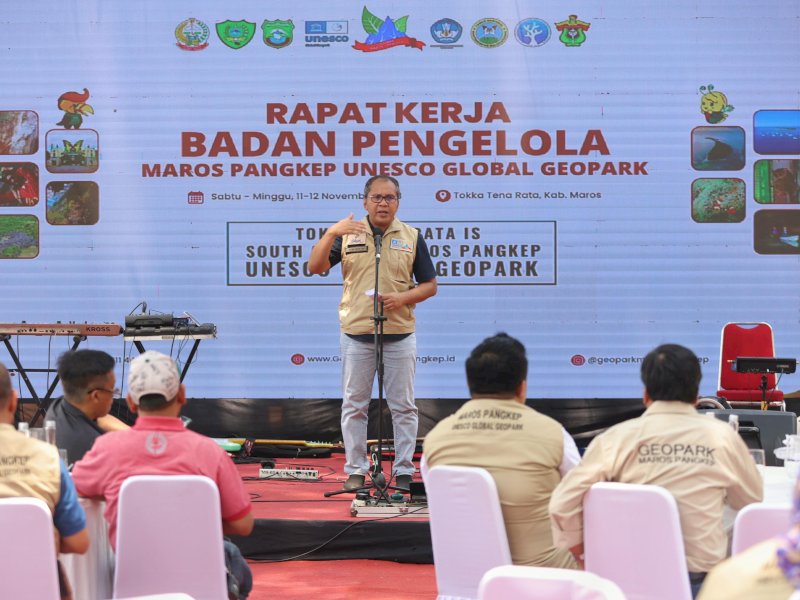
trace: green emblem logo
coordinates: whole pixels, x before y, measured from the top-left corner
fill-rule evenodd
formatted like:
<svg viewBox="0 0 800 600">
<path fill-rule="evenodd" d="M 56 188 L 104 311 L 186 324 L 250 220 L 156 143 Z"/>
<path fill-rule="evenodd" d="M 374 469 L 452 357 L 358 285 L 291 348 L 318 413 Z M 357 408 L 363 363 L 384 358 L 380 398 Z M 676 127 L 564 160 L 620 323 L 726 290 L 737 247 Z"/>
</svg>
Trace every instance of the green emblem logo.
<svg viewBox="0 0 800 600">
<path fill-rule="evenodd" d="M 290 20 L 286 21 L 277 20 L 273 21 L 266 20 L 262 23 L 263 39 L 265 44 L 275 49 L 283 48 L 291 44 L 293 40 L 294 23 Z"/>
<path fill-rule="evenodd" d="M 471 36 L 474 42 L 478 45 L 485 48 L 495 48 L 504 44 L 508 36 L 508 28 L 503 21 L 493 18 L 484 18 L 474 23 L 471 30 Z"/>
<path fill-rule="evenodd" d="M 216 30 L 219 38 L 225 45 L 233 49 L 240 49 L 249 43 L 254 36 L 256 28 L 256 23 L 252 23 L 245 21 L 232 21 L 228 20 L 216 24 Z"/>
<path fill-rule="evenodd" d="M 586 40 L 586 36 L 585 32 L 589 29 L 591 25 L 585 21 L 578 20 L 577 15 L 569 15 L 568 20 L 554 23 L 556 28 L 561 33 L 558 39 L 568 47 L 577 47 L 583 44 Z"/>
</svg>

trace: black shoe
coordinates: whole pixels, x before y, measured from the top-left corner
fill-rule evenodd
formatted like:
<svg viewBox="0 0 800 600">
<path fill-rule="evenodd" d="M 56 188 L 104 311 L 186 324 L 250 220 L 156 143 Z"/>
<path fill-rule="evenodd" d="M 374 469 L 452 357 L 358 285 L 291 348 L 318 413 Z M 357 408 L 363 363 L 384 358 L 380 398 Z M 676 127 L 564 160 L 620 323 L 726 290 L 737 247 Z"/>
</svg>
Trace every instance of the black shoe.
<svg viewBox="0 0 800 600">
<path fill-rule="evenodd" d="M 412 481 L 412 475 L 406 474 L 398 474 L 395 479 L 395 483 L 394 487 L 406 492 L 410 491 L 410 485 Z"/>
<path fill-rule="evenodd" d="M 365 482 L 365 476 L 360 474 L 350 474 L 343 485 L 343 489 L 347 491 L 352 491 L 364 486 Z"/>
</svg>

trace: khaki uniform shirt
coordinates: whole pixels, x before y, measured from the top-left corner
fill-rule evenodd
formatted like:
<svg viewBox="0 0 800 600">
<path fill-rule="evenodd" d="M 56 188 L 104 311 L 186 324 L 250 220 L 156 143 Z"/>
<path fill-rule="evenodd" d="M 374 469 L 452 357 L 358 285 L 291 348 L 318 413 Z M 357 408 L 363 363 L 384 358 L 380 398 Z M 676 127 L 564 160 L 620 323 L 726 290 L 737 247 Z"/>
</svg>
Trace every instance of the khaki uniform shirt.
<svg viewBox="0 0 800 600">
<path fill-rule="evenodd" d="M 771 539 L 754 546 L 722 563 L 713 569 L 703 583 L 698 600 L 787 600 L 795 591 L 786 578 L 777 563 L 777 540 Z"/>
<path fill-rule="evenodd" d="M 700 415 L 691 404 L 677 401 L 654 401 L 641 417 L 618 424 L 593 440 L 579 465 L 568 473 L 551 498 L 550 509 L 554 538 L 559 546 L 569 548 L 583 542 L 583 497 L 593 483 L 604 481 L 659 485 L 672 492 L 678 507 L 689 572 L 706 572 L 725 558 L 727 542 L 722 520 L 725 503 L 736 509 L 763 498 L 763 481 L 742 439 L 727 423 Z"/>
<path fill-rule="evenodd" d="M 547 509 L 551 493 L 561 479 L 559 468 L 564 454 L 564 439 L 561 425 L 556 421 L 512 400 L 490 399 L 475 399 L 466 403 L 455 413 L 439 422 L 425 438 L 424 453 L 428 467 L 451 465 L 485 468 L 492 476 L 497 487 L 512 558 L 513 564 L 568 568 L 578 568 L 569 551 L 554 548 Z"/>
<path fill-rule="evenodd" d="M 364 293 L 375 287 L 375 248 L 373 236 L 366 216 L 362 221 L 367 227 L 367 233 L 344 235 L 342 241 L 342 260 L 343 290 L 339 308 L 340 323 L 342 332 L 353 335 L 373 333 L 373 298 Z M 417 249 L 418 230 L 395 218 L 383 234 L 379 284 L 379 293 L 404 292 L 414 288 L 413 267 Z M 406 305 L 395 310 L 387 311 L 384 326 L 384 334 L 400 334 L 413 333 L 415 328 L 414 305 Z"/>
<path fill-rule="evenodd" d="M 61 494 L 61 477 L 59 457 L 57 447 L 20 434 L 11 424 L 2 423 L 0 427 L 0 498 L 23 497 L 31 497 L 43 500 L 53 515 Z M 60 533 L 54 528 L 55 547 L 59 548 Z"/>
<path fill-rule="evenodd" d="M 0 424 L 0 497 L 31 497 L 41 499 L 46 503 L 52 515 L 60 497 L 60 465 L 58 451 L 56 447 L 22 435 L 11 424 Z"/>
</svg>

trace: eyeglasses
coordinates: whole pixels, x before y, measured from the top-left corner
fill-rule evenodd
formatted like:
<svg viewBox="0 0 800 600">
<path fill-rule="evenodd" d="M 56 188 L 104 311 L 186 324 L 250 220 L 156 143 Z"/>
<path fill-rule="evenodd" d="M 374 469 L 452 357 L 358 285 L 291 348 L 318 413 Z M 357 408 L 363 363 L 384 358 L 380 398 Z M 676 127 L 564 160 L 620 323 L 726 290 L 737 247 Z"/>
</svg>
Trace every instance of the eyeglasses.
<svg viewBox="0 0 800 600">
<path fill-rule="evenodd" d="M 115 397 L 119 397 L 121 393 L 121 389 L 117 387 L 113 389 L 99 388 L 92 388 L 87 391 L 87 395 L 95 391 L 101 391 L 105 392 L 110 393 Z"/>
<path fill-rule="evenodd" d="M 388 204 L 393 204 L 398 201 L 398 196 L 390 194 L 388 195 L 374 194 L 369 196 L 368 195 L 369 200 L 374 203 L 378 204 L 385 201 Z"/>
</svg>

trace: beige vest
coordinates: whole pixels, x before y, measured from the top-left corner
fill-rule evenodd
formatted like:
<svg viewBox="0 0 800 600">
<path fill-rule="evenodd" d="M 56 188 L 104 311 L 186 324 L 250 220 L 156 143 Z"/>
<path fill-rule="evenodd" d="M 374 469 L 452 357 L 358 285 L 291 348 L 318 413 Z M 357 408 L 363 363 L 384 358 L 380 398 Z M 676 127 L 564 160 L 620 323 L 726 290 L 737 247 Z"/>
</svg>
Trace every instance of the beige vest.
<svg viewBox="0 0 800 600">
<path fill-rule="evenodd" d="M 11 424 L 0 424 L 0 497 L 34 497 L 45 501 L 52 514 L 60 496 L 60 471 L 58 451 L 55 446 L 27 437 L 17 432 Z"/>
<path fill-rule="evenodd" d="M 554 547 L 547 507 L 552 493 L 561 480 L 559 468 L 564 455 L 562 426 L 556 421 L 512 400 L 488 399 L 476 399 L 466 403 L 454 414 L 438 423 L 425 439 L 424 453 L 428 466 L 453 465 L 485 468 L 492 476 L 498 491 L 513 564 L 565 568 L 578 568 L 569 551 Z"/>
<path fill-rule="evenodd" d="M 361 221 L 367 225 L 367 234 L 345 235 L 342 241 L 342 258 L 343 292 L 339 307 L 341 331 L 348 334 L 369 334 L 374 332 L 373 313 L 373 298 L 364 294 L 375 287 L 375 245 L 366 217 Z M 379 293 L 403 292 L 414 288 L 413 265 L 417 248 L 418 230 L 398 220 L 394 219 L 383 235 L 380 269 Z M 389 318 L 384 323 L 384 334 L 414 333 L 415 328 L 414 305 L 406 305 L 397 310 L 387 311 L 384 315 Z"/>
</svg>

